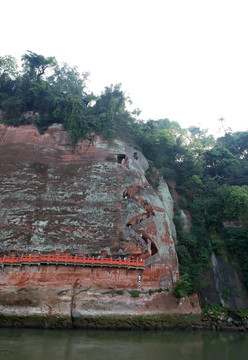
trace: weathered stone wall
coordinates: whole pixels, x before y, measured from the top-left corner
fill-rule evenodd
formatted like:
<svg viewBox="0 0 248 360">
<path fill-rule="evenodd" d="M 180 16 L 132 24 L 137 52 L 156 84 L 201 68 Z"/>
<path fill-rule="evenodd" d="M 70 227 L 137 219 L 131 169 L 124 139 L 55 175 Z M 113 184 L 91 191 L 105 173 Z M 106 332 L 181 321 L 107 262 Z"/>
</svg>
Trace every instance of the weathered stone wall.
<svg viewBox="0 0 248 360">
<path fill-rule="evenodd" d="M 176 301 L 171 292 L 166 290 L 150 292 L 148 289 L 153 287 L 162 271 L 145 271 L 141 283 L 140 296 L 135 299 L 132 295 L 132 291 L 138 289 L 138 275 L 143 273 L 138 270 L 130 270 L 114 268 L 99 268 L 64 266 L 25 266 L 19 267 L 5 267 L 1 274 L 0 281 L 0 314 L 3 313 L 7 315 L 23 315 L 27 314 L 46 315 L 57 315 L 75 318 L 85 315 L 124 314 L 155 313 L 161 312 L 168 313 L 199 313 L 200 311 L 197 296 L 193 296 L 189 299 L 183 299 Z"/>
<path fill-rule="evenodd" d="M 75 253 L 79 251 L 89 255 L 99 255 L 103 253 L 109 255 L 142 257 L 147 259 L 147 265 L 142 275 L 142 286 L 144 290 L 162 288 L 170 292 L 179 275 L 177 257 L 167 211 L 164 204 L 149 185 L 145 177 L 145 171 L 148 165 L 146 160 L 142 154 L 123 142 L 114 140 L 111 145 L 95 135 L 93 143 L 88 140 L 79 141 L 75 149 L 71 148 L 68 135 L 61 126 L 55 124 L 42 136 L 34 126 L 24 126 L 17 128 L 0 125 L 0 235 L 1 253 L 28 253 L 34 250 L 44 253 L 53 252 L 58 248 L 63 252 Z M 71 274 L 73 267 L 64 267 L 60 267 L 53 273 L 47 268 L 4 268 L 0 277 L 1 289 L 0 297 L 6 298 L 8 291 L 17 290 L 17 304 L 22 302 L 19 290 L 30 293 L 37 291 L 41 291 L 41 299 L 54 289 L 49 277 L 56 277 L 56 282 L 61 285 L 61 291 L 65 291 L 65 279 L 76 281 L 85 288 L 98 289 L 99 285 L 106 289 L 137 289 L 137 272 L 129 270 L 114 270 L 110 273 L 105 269 L 95 269 L 92 274 L 88 268 L 78 270 L 80 274 Z M 47 275 L 36 283 L 33 279 L 40 278 L 41 271 Z M 23 283 L 21 279 L 18 283 L 19 278 L 28 280 Z M 45 282 L 45 290 L 41 290 Z M 17 309 L 18 304 L 11 307 Z M 173 301 L 174 306 L 176 302 L 172 295 Z"/>
</svg>

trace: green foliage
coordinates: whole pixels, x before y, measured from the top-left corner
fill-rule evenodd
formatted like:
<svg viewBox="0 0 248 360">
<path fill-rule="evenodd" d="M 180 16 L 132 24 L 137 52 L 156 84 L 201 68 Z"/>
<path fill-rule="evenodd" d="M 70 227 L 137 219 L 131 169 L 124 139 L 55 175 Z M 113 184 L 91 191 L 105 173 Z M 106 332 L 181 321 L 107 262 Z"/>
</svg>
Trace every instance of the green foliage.
<svg viewBox="0 0 248 360">
<path fill-rule="evenodd" d="M 176 249 L 180 265 L 180 269 L 182 274 L 188 273 L 190 269 L 190 265 L 192 261 L 192 259 L 189 251 L 186 245 L 180 244 L 176 246 Z"/>
<path fill-rule="evenodd" d="M 12 56 L 8 55 L 1 57 L 0 58 L 0 77 L 2 81 L 5 78 L 15 78 L 18 74 L 18 70 L 17 61 Z"/>
<path fill-rule="evenodd" d="M 61 97 L 56 99 L 56 105 L 55 109 L 52 114 L 53 118 L 56 122 L 62 122 L 68 130 L 72 143 L 75 145 L 78 138 L 82 137 L 82 138 L 86 137 L 87 133 L 89 129 L 87 122 L 84 117 L 84 110 L 85 106 L 82 100 L 79 96 L 72 96 L 70 93 L 67 97 L 63 98 Z"/>
<path fill-rule="evenodd" d="M 230 298 L 230 293 L 227 285 L 225 281 L 223 280 L 219 283 L 221 283 L 222 292 L 222 296 L 225 301 L 228 302 Z"/>
<path fill-rule="evenodd" d="M 149 295 L 151 295 L 155 293 L 161 293 L 163 291 L 162 288 L 158 288 L 160 289 L 149 289 Z"/>
<path fill-rule="evenodd" d="M 202 193 L 204 189 L 204 186 L 201 179 L 199 175 L 193 174 L 184 185 L 186 188 L 184 192 L 189 201 L 194 199 L 195 196 Z"/>
<path fill-rule="evenodd" d="M 247 253 L 246 251 L 246 256 L 244 261 L 243 266 L 244 279 L 247 287 L 248 287 L 248 258 Z"/>
<path fill-rule="evenodd" d="M 185 152 L 185 149 L 182 145 L 182 137 L 183 131 L 177 123 L 171 122 L 167 119 L 156 121 L 151 120 L 146 123 L 138 123 L 133 130 L 136 140 L 139 144 L 143 153 L 148 159 L 152 161 L 154 165 L 166 179 L 175 179 L 177 175 L 177 169 L 180 161 Z"/>
<path fill-rule="evenodd" d="M 216 255 L 221 255 L 222 251 L 225 247 L 225 242 L 221 239 L 218 237 L 211 237 L 212 249 Z"/>
<path fill-rule="evenodd" d="M 206 235 L 204 232 L 201 236 L 201 232 L 196 226 L 192 232 L 187 234 L 183 234 L 180 239 L 179 243 L 176 248 L 178 254 L 180 274 L 187 276 L 187 280 L 190 282 L 191 286 L 193 292 L 198 292 L 205 285 L 203 279 L 203 274 L 206 270 L 210 268 L 210 259 L 211 253 L 208 241 L 206 239 Z"/>
<path fill-rule="evenodd" d="M 91 93 L 87 94 L 85 90 L 88 73 L 80 74 L 76 67 L 70 67 L 65 63 L 61 68 L 54 57 L 45 57 L 29 51 L 27 54 L 23 55 L 22 74 L 17 72 L 15 60 L 8 56 L 0 58 L 0 108 L 4 114 L 4 119 L 5 123 L 16 126 L 29 123 L 35 124 L 44 130 L 46 125 L 50 125 L 53 122 L 62 123 L 69 132 L 72 144 L 76 145 L 78 139 L 88 137 L 92 130 L 106 138 L 111 139 L 116 135 L 117 123 L 119 128 L 129 129 L 134 122 L 133 118 L 125 109 L 125 103 L 129 100 L 125 97 L 120 84 L 114 86 L 106 87 L 104 92 L 98 98 Z M 39 116 L 30 116 L 28 120 L 26 114 L 28 111 Z M 92 107 L 90 104 L 92 100 L 96 100 Z"/>
<path fill-rule="evenodd" d="M 55 58 L 54 57 L 50 57 L 46 58 L 42 55 L 39 55 L 30 51 L 29 51 L 21 57 L 24 64 L 23 67 L 24 70 L 28 75 L 30 79 L 35 81 L 40 80 L 40 79 L 45 73 L 47 69 L 56 67 L 57 66 L 57 62 Z"/>
<path fill-rule="evenodd" d="M 225 185 L 222 186 L 220 195 L 222 199 L 223 203 L 223 213 L 225 218 L 229 220 L 234 219 L 247 219 L 248 215 L 248 187 L 247 185 L 239 186 L 229 186 L 225 184 Z"/>
<path fill-rule="evenodd" d="M 230 227 L 225 228 L 223 235 L 224 233 L 224 235 L 228 251 L 232 254 L 237 256 L 240 260 L 241 259 L 245 260 L 248 254 L 248 229 L 246 228 L 238 227 L 234 227 L 228 226 Z"/>
<path fill-rule="evenodd" d="M 207 316 L 209 318 L 213 318 L 215 319 L 220 317 L 223 318 L 227 318 L 228 316 L 228 308 L 223 306 L 210 303 L 207 303 L 202 310 L 203 314 Z"/>
<path fill-rule="evenodd" d="M 118 294 L 119 296 L 124 294 L 124 291 L 122 290 L 118 290 L 115 292 L 117 296 Z"/>
<path fill-rule="evenodd" d="M 157 169 L 152 161 L 149 161 L 149 167 L 146 172 L 146 177 L 148 181 L 152 186 L 155 189 L 157 189 L 159 185 L 159 179 L 160 175 Z"/>
<path fill-rule="evenodd" d="M 247 321 L 248 315 L 248 309 L 238 309 L 237 311 L 236 309 L 236 313 L 240 316 L 241 319 L 246 319 Z"/>
<path fill-rule="evenodd" d="M 112 84 L 110 87 L 105 87 L 105 90 L 97 100 L 93 110 L 93 112 L 96 116 L 96 121 L 94 125 L 96 132 L 101 134 L 108 139 L 112 139 L 116 134 L 116 126 L 119 121 L 121 126 L 121 119 L 125 120 L 125 105 L 126 99 L 123 92 L 121 90 L 121 84 L 113 86 Z"/>
<path fill-rule="evenodd" d="M 192 287 L 187 275 L 182 275 L 180 279 L 178 279 L 174 288 L 173 291 L 174 296 L 178 298 L 186 297 L 192 294 Z"/>
<path fill-rule="evenodd" d="M 131 297 L 135 298 L 139 297 L 140 293 L 138 290 L 131 290 L 133 291 L 129 291 L 129 293 L 131 296 Z"/>
<path fill-rule="evenodd" d="M 248 309 L 240 309 L 236 310 L 229 307 L 225 307 L 221 305 L 211 304 L 213 303 L 207 303 L 202 310 L 203 315 L 205 315 L 208 319 L 216 321 L 217 320 L 226 320 L 230 318 L 234 319 L 235 321 L 239 320 L 242 321 L 246 321 L 248 316 Z"/>
</svg>

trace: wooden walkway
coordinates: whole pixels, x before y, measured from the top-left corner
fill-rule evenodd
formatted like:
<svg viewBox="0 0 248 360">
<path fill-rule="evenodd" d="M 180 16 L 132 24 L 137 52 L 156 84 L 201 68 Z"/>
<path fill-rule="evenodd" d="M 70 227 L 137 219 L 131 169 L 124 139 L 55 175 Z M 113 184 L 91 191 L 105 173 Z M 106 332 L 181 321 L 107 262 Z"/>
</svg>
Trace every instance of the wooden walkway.
<svg viewBox="0 0 248 360">
<path fill-rule="evenodd" d="M 33 254 L 27 255 L 22 254 L 19 256 L 14 255 L 10 256 L 4 255 L 0 260 L 0 267 L 8 266 L 37 265 L 69 265 L 80 266 L 103 267 L 113 267 L 133 269 L 144 269 L 145 265 L 144 259 L 118 258 L 116 259 L 112 257 L 90 257 L 66 254 L 60 255 L 62 254 L 31 255 Z"/>
</svg>

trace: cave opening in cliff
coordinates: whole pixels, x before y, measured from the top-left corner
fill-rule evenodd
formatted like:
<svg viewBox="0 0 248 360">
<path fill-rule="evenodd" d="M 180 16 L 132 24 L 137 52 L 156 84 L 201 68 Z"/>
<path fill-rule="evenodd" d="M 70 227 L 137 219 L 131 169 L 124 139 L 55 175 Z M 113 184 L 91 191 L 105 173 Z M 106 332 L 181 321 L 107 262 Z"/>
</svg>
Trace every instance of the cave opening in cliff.
<svg viewBox="0 0 248 360">
<path fill-rule="evenodd" d="M 158 251 L 157 247 L 153 241 L 148 238 L 147 238 L 143 235 L 142 234 L 142 238 L 146 243 L 148 247 L 148 252 L 149 250 L 150 256 L 156 255 L 154 254 L 158 253 Z"/>
<path fill-rule="evenodd" d="M 125 199 L 129 198 L 129 195 L 127 191 L 125 190 L 123 193 L 123 198 Z"/>
<path fill-rule="evenodd" d="M 126 155 L 124 154 L 117 154 L 117 161 L 118 163 L 123 165 L 124 164 L 126 159 Z"/>
<path fill-rule="evenodd" d="M 155 243 L 151 241 L 151 255 L 153 255 L 157 253 L 158 251 L 158 250 L 155 244 L 153 244 Z"/>
</svg>

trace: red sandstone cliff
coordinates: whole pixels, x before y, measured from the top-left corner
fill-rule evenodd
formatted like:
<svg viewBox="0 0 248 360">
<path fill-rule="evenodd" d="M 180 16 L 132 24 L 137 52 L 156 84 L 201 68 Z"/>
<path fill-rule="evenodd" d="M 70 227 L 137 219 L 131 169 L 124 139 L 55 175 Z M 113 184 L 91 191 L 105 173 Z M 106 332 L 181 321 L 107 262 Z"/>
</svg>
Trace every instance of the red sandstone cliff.
<svg viewBox="0 0 248 360">
<path fill-rule="evenodd" d="M 34 250 L 44 253 L 53 252 L 58 248 L 62 252 L 76 253 L 81 252 L 90 255 L 136 256 L 146 258 L 146 266 L 144 270 L 95 268 L 64 266 L 41 266 L 3 267 L 0 277 L 0 312 L 8 314 L 18 313 L 51 314 L 79 316 L 85 314 L 159 312 L 196 313 L 200 311 L 197 299 L 194 299 L 195 307 L 189 300 L 177 301 L 170 292 L 178 276 L 178 264 L 174 244 L 175 232 L 171 225 L 171 217 L 163 199 L 159 198 L 145 178 L 145 171 L 148 165 L 143 155 L 122 141 L 114 141 L 111 145 L 95 135 L 93 143 L 88 140 L 80 141 L 75 149 L 70 148 L 68 135 L 59 124 L 51 126 L 45 134 L 41 136 L 35 126 L 9 127 L 0 124 L 0 229 L 1 255 L 12 253 L 28 253 Z M 138 289 L 138 275 L 142 276 L 140 298 L 132 298 L 127 290 Z M 148 290 L 162 288 L 162 292 L 149 295 Z"/>
</svg>

